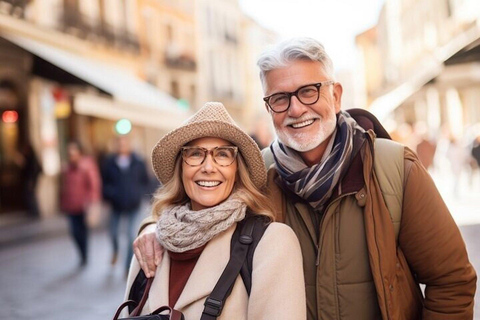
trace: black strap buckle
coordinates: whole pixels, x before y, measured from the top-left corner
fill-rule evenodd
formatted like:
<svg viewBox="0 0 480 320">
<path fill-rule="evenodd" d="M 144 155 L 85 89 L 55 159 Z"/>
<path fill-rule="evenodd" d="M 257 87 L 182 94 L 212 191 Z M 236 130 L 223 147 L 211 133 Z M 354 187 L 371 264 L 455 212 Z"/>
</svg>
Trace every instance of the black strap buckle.
<svg viewBox="0 0 480 320">
<path fill-rule="evenodd" d="M 223 304 L 221 300 L 217 300 L 210 297 L 208 297 L 205 302 L 204 305 L 205 306 L 204 313 L 205 313 L 211 316 L 218 317 L 221 313 L 223 308 Z"/>
</svg>

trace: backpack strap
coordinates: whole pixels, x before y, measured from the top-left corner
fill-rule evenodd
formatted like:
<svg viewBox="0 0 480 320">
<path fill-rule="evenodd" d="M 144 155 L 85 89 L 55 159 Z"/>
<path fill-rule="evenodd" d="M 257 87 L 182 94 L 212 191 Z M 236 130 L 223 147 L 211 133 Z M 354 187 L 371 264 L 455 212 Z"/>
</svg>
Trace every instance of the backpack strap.
<svg viewBox="0 0 480 320">
<path fill-rule="evenodd" d="M 233 288 L 235 281 L 242 269 L 246 268 L 248 270 L 249 260 L 248 256 L 251 255 L 251 260 L 253 261 L 253 256 L 255 248 L 264 232 L 267 226 L 263 217 L 259 217 L 252 215 L 248 215 L 245 219 L 238 223 L 232 240 L 230 260 L 211 293 L 204 303 L 204 309 L 200 320 L 215 320 L 221 313 L 225 303 Z M 249 286 L 251 289 L 251 266 L 252 262 L 250 262 L 250 273 L 246 276 L 250 282 Z M 257 229 L 264 229 L 259 238 L 257 238 L 260 233 Z M 245 281 L 243 274 L 241 278 Z M 236 239 L 234 242 L 234 235 Z M 250 288 L 246 290 L 249 292 Z"/>
<path fill-rule="evenodd" d="M 259 215 L 248 215 L 245 219 L 239 222 L 240 226 L 236 228 L 236 231 L 242 228 L 247 222 L 247 220 L 253 220 L 254 226 L 252 235 L 253 241 L 250 245 L 248 249 L 246 260 L 242 266 L 240 273 L 246 289 L 248 295 L 250 296 L 252 279 L 253 261 L 255 250 L 262 237 L 266 230 L 269 225 L 269 221 L 263 216 Z M 232 237 L 231 248 L 233 248 L 235 242 L 239 241 L 240 232 L 235 232 Z"/>
<path fill-rule="evenodd" d="M 404 186 L 406 181 L 405 166 L 410 166 L 411 163 L 404 159 L 404 146 L 389 139 L 376 138 L 375 143 L 374 170 L 379 183 L 382 194 L 390 215 L 394 227 L 396 243 L 398 241 L 402 212 Z"/>
</svg>

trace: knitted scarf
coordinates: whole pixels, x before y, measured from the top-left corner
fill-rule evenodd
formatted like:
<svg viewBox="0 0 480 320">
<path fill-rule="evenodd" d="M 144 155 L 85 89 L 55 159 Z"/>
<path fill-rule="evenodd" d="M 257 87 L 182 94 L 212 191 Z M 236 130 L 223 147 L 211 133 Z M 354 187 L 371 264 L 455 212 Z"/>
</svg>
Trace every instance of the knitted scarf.
<svg viewBox="0 0 480 320">
<path fill-rule="evenodd" d="M 341 111 L 337 114 L 337 125 L 334 134 L 332 136 L 333 142 L 330 149 L 328 147 L 321 161 L 311 167 L 306 165 L 298 152 L 282 144 L 278 139 L 273 142 L 270 148 L 274 156 L 276 167 L 281 179 L 282 188 L 289 190 L 308 202 L 315 211 L 322 213 L 325 205 L 332 195 L 334 189 L 344 176 L 348 169 L 353 158 L 365 140 L 364 131 L 348 113 Z"/>
<path fill-rule="evenodd" d="M 191 210 L 190 203 L 183 205 L 169 207 L 162 212 L 156 226 L 156 236 L 161 245 L 167 250 L 180 253 L 203 246 L 218 234 L 226 230 L 234 223 L 240 221 L 245 217 L 246 211 L 246 204 L 237 197 L 236 194 L 232 194 L 228 199 L 216 206 L 196 211 Z"/>
</svg>

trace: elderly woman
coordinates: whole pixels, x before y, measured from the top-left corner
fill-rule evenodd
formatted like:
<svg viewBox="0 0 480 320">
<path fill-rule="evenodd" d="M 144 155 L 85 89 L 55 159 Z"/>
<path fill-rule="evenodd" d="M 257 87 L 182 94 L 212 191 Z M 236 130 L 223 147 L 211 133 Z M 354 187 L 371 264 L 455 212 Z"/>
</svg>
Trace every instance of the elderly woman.
<svg viewBox="0 0 480 320">
<path fill-rule="evenodd" d="M 152 217 L 157 220 L 156 229 L 157 239 L 165 250 L 161 263 L 157 270 L 142 314 L 147 314 L 161 306 L 167 305 L 182 312 L 186 319 L 200 319 L 205 301 L 215 286 L 230 258 L 231 240 L 237 224 L 248 215 L 262 215 L 272 220 L 273 214 L 269 200 L 262 191 L 266 182 L 266 170 L 260 151 L 254 141 L 234 123 L 221 103 L 208 103 L 183 125 L 164 136 L 156 145 L 151 156 L 155 173 L 162 185 L 156 193 L 152 208 Z M 300 246 L 294 232 L 285 224 L 271 223 L 258 244 L 253 257 L 251 290 L 248 294 L 242 278 L 238 277 L 218 319 L 306 319 L 305 293 Z M 127 297 L 134 280 L 140 269 L 138 261 L 134 257 L 127 283 Z"/>
</svg>

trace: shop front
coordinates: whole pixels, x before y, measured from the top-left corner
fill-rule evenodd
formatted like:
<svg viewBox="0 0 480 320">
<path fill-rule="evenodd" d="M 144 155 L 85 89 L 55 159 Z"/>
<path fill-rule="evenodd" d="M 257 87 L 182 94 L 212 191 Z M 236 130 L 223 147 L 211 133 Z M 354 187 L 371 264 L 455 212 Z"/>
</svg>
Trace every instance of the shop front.
<svg viewBox="0 0 480 320">
<path fill-rule="evenodd" d="M 10 56 L 10 64 L 0 66 L 0 83 L 5 79 L 19 86 L 18 95 L 22 99 L 15 99 L 15 95 L 0 86 L 0 170 L 1 193 L 0 202 L 0 215 L 29 211 L 29 201 L 24 196 L 28 182 L 25 177 L 23 153 L 29 146 L 38 163 L 37 179 L 33 190 L 26 194 L 35 195 L 34 199 L 38 200 L 38 214 L 42 217 L 58 214 L 59 177 L 62 165 L 66 159 L 66 145 L 70 139 L 79 141 L 87 153 L 95 157 L 100 163 L 103 156 L 113 151 L 113 142 L 117 134 L 129 134 L 134 149 L 148 161 L 150 150 L 161 135 L 177 126 L 188 117 L 189 111 L 178 106 L 176 99 L 143 82 L 127 72 L 26 37 L 0 31 L 0 53 Z"/>
</svg>

